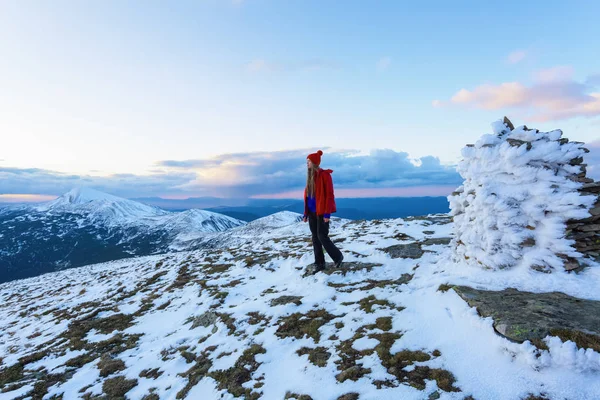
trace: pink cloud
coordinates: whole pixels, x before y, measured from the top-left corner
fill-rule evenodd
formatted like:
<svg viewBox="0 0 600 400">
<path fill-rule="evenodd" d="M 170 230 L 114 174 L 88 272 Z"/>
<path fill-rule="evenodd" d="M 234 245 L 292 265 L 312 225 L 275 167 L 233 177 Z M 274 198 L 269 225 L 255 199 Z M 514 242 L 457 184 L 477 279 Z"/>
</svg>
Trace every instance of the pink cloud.
<svg viewBox="0 0 600 400">
<path fill-rule="evenodd" d="M 5 203 L 33 203 L 49 201 L 53 200 L 57 198 L 57 196 L 49 195 L 25 194 L 0 194 L 0 203 L 4 202 Z"/>
<path fill-rule="evenodd" d="M 573 80 L 573 68 L 566 66 L 552 68 L 538 71 L 534 76 L 534 83 L 528 86 L 519 82 L 510 82 L 498 84 L 486 84 L 480 85 L 471 90 L 461 89 L 447 102 L 435 100 L 432 106 L 439 107 L 445 105 L 451 105 L 468 106 L 488 110 L 509 109 L 521 109 L 531 114 L 528 118 L 534 121 L 545 121 L 566 119 L 576 117 L 592 117 L 600 115 L 600 93 L 592 92 L 594 79 L 589 79 L 584 83 Z"/>
</svg>

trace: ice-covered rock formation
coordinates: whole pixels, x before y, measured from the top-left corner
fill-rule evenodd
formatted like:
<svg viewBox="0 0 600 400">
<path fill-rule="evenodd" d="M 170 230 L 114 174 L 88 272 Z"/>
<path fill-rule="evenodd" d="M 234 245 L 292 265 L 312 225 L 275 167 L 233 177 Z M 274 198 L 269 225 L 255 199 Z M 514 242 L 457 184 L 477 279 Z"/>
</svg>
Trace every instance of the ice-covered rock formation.
<svg viewBox="0 0 600 400">
<path fill-rule="evenodd" d="M 463 160 L 459 163 L 458 170 L 465 181 L 449 198 L 454 224 L 453 255 L 455 259 L 486 268 L 529 267 L 546 272 L 563 268 L 570 270 L 580 268 L 585 256 L 597 257 L 600 246 L 600 209 L 597 202 L 600 185 L 587 177 L 584 156 L 588 151 L 581 142 L 571 142 L 562 136 L 562 130 L 543 132 L 523 126 L 516 127 L 506 118 L 493 124 L 493 134 L 484 134 L 476 144 L 466 146 L 462 151 Z"/>
</svg>

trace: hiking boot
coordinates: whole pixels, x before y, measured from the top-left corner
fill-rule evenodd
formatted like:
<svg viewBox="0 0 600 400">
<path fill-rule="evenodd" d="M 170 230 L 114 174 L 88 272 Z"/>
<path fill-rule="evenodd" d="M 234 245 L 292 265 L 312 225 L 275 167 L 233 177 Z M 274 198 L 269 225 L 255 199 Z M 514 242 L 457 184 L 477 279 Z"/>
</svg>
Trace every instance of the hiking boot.
<svg viewBox="0 0 600 400">
<path fill-rule="evenodd" d="M 323 264 L 318 264 L 320 265 L 315 265 L 315 268 L 313 274 L 315 274 L 317 273 L 325 270 L 325 265 Z"/>
<path fill-rule="evenodd" d="M 336 261 L 334 264 L 334 268 L 340 268 L 342 265 L 344 259 L 343 254 L 340 259 L 341 260 Z"/>
<path fill-rule="evenodd" d="M 308 276 L 317 274 L 317 273 L 325 270 L 325 265 L 313 264 L 311 264 L 306 270 L 304 276 Z"/>
</svg>

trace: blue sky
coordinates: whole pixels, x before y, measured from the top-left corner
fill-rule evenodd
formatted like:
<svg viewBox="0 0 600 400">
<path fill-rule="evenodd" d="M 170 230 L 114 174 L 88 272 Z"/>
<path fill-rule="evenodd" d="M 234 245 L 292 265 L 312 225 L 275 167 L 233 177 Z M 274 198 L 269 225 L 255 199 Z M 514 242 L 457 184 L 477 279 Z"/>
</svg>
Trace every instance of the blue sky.
<svg viewBox="0 0 600 400">
<path fill-rule="evenodd" d="M 600 94 L 600 89 L 599 26 L 600 4 L 592 1 L 461 2 L 216 0 L 163 2 L 155 1 L 28 1 L 0 2 L 0 96 L 0 195 L 57 195 L 73 186 L 86 185 L 127 197 L 156 196 L 181 197 L 211 195 L 281 196 L 301 189 L 305 154 L 324 148 L 323 164 L 336 170 L 334 178 L 346 195 L 444 193 L 461 181 L 451 167 L 460 159 L 460 149 L 490 130 L 490 123 L 506 114 L 518 123 L 544 130 L 561 128 L 571 140 L 594 142 L 600 139 Z"/>
</svg>

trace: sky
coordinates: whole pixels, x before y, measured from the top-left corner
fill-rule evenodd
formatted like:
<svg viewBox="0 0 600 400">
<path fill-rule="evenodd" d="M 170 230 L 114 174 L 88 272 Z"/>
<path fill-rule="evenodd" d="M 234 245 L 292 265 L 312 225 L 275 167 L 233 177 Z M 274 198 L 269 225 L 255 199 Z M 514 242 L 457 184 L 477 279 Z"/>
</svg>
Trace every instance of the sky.
<svg viewBox="0 0 600 400">
<path fill-rule="evenodd" d="M 590 171 L 600 160 L 600 29 L 600 3 L 593 1 L 423 1 L 419 2 L 290 0 L 104 1 L 99 2 L 7 0 L 0 3 L 0 202 L 48 199 L 82 185 L 127 197 L 297 197 L 305 184 L 305 157 L 320 149 L 324 151 L 322 166 L 331 169 L 339 196 L 446 195 L 462 181 L 455 171 L 462 147 L 491 131 L 490 123 L 506 115 L 516 124 L 547 130 L 561 128 L 569 139 L 590 143 Z"/>
</svg>

